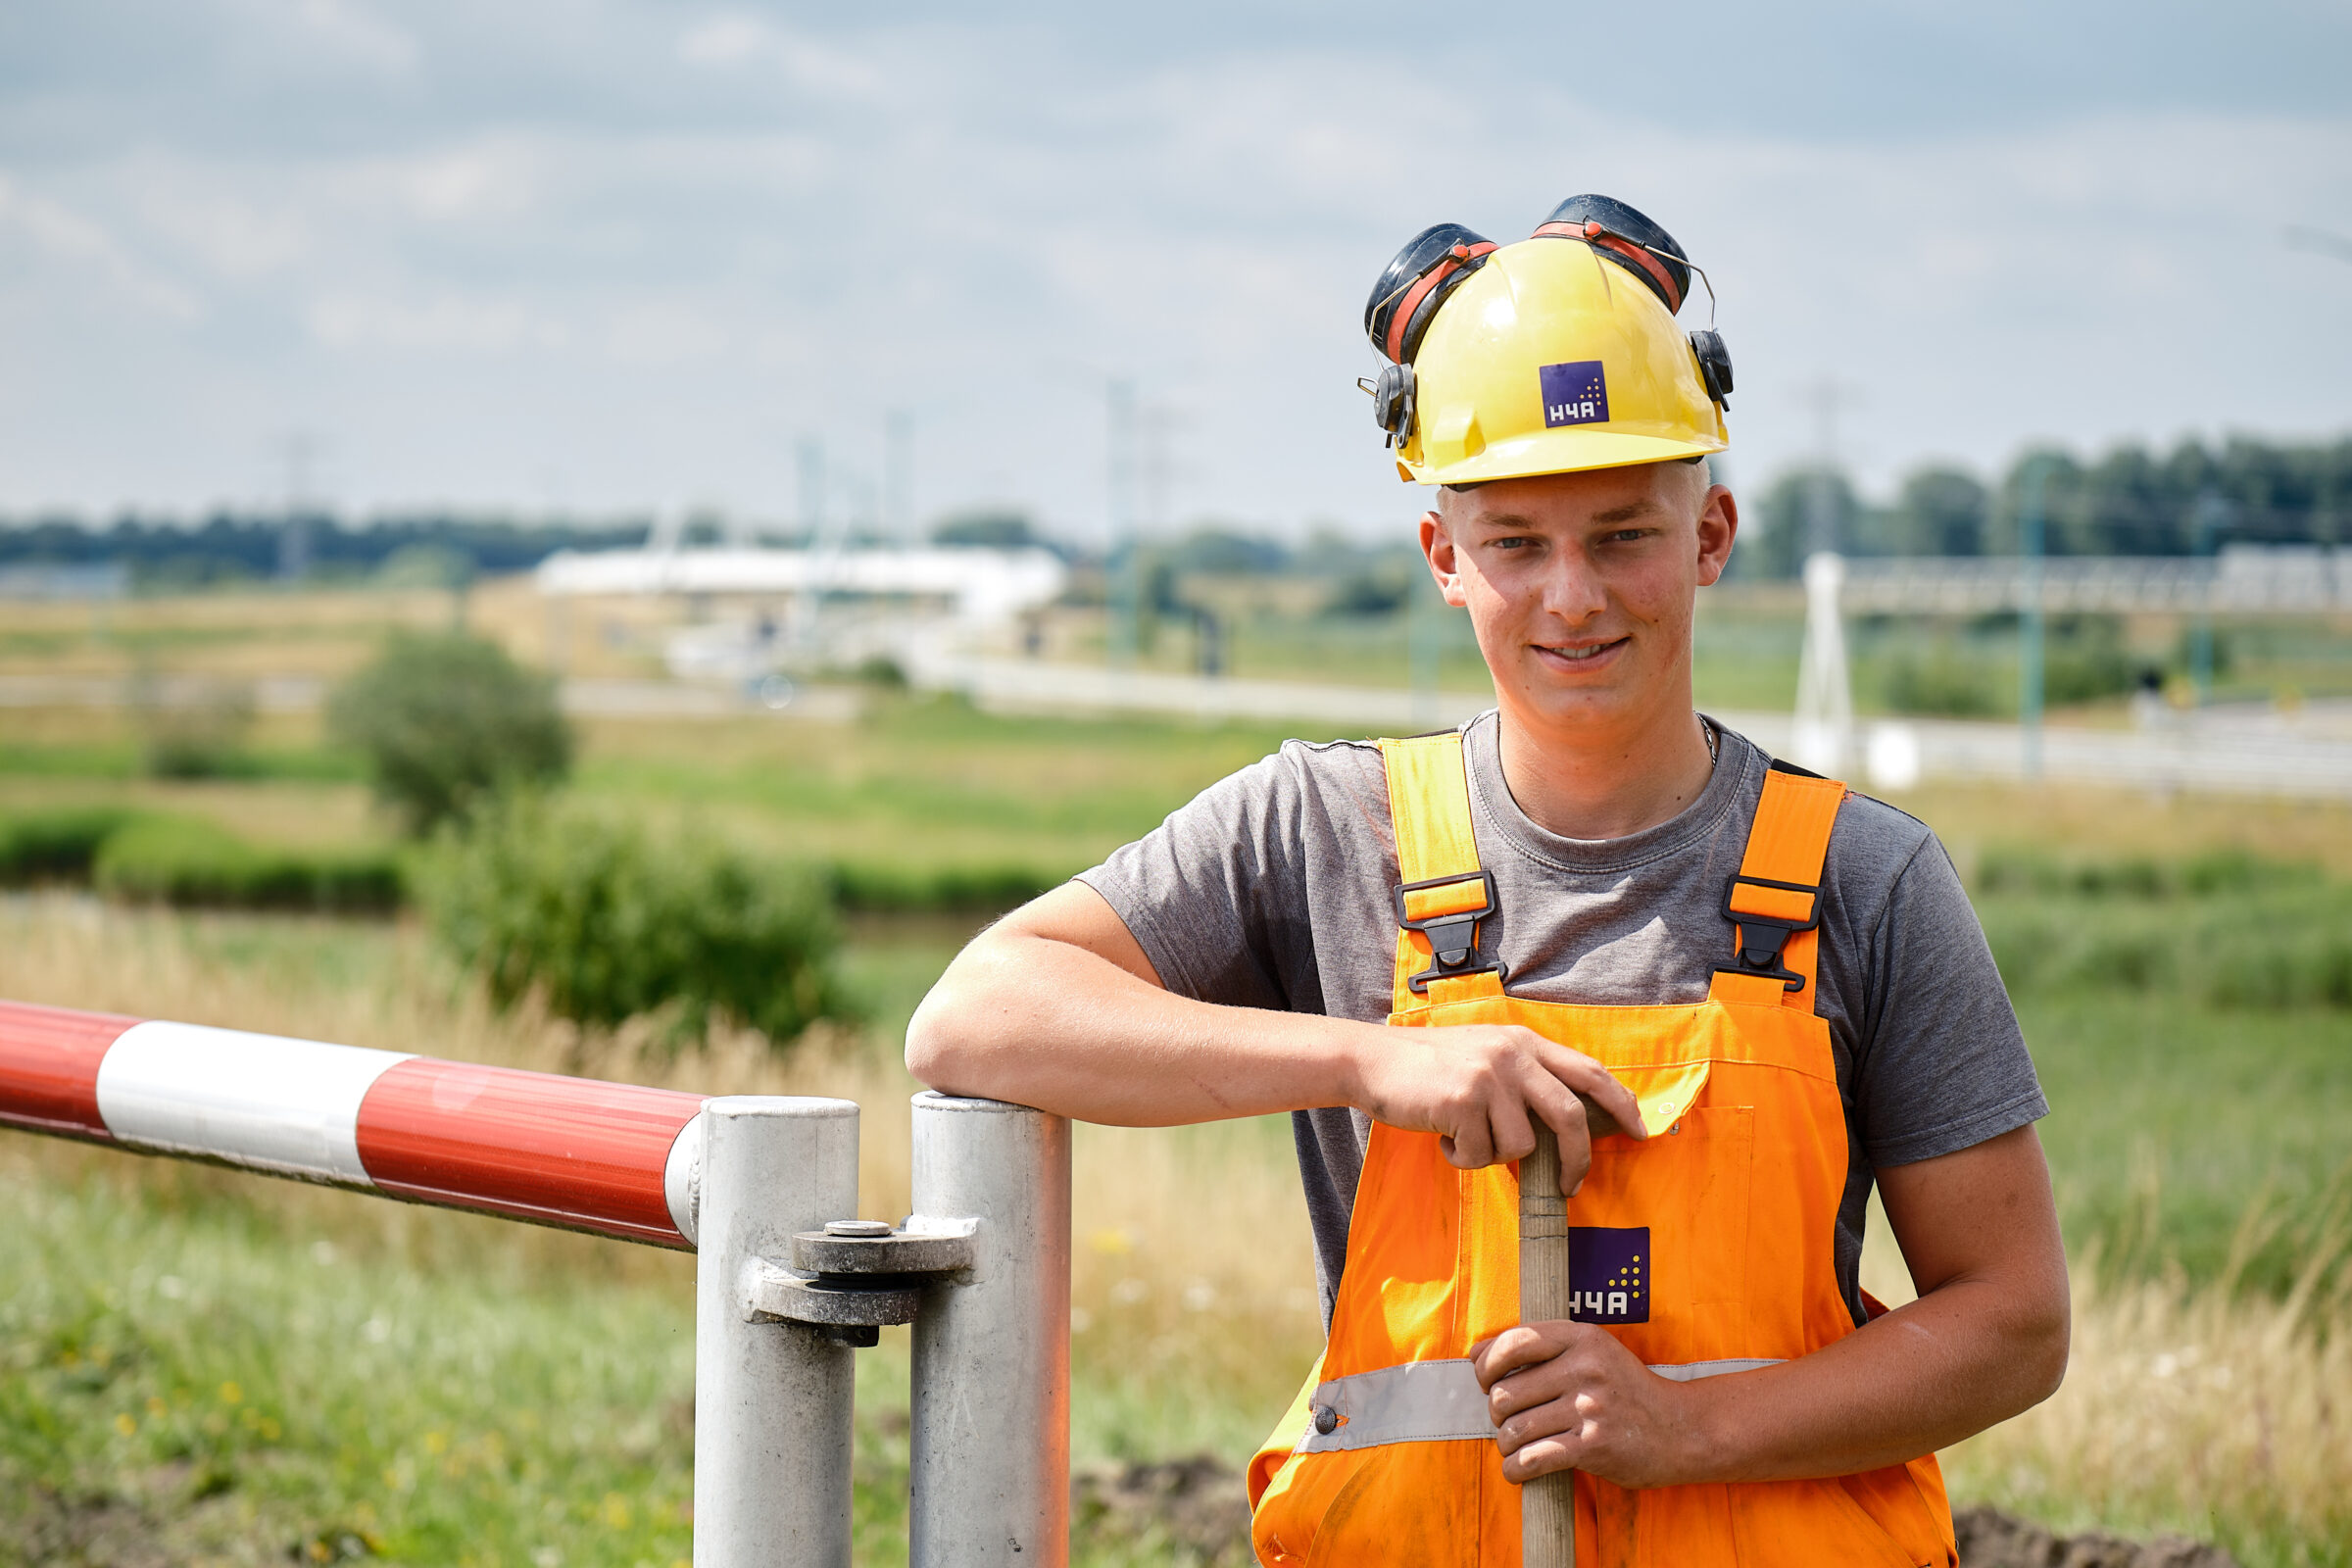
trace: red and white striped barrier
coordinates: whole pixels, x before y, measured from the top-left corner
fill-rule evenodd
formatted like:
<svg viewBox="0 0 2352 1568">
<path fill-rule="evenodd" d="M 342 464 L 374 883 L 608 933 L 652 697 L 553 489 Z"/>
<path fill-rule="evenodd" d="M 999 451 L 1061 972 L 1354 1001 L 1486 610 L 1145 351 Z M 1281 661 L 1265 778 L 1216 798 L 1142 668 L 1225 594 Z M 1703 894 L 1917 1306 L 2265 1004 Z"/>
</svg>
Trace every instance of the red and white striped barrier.
<svg viewBox="0 0 2352 1568">
<path fill-rule="evenodd" d="M 0 1002 L 0 1126 L 115 1144 L 133 1150 L 190 1157 L 682 1250 L 695 1247 L 701 1096 L 188 1024 Z"/>
<path fill-rule="evenodd" d="M 1063 1568 L 1068 1559 L 1069 1123 L 1027 1106 L 918 1094 L 910 1117 L 912 1217 L 885 1244 L 867 1223 L 834 1230 L 858 1205 L 858 1105 L 814 1096 L 712 1098 L 194 1025 L 0 1002 L 0 1126 L 145 1151 L 696 1251 L 695 1562 L 705 1568 L 767 1568 L 783 1549 L 813 1568 L 852 1568 L 855 1344 L 874 1345 L 880 1324 L 906 1321 L 899 1297 L 920 1294 L 912 1350 L 909 1562 L 919 1568 L 996 1561 Z M 799 1266 L 803 1243 L 885 1248 L 837 1275 Z M 967 1250 L 903 1274 L 887 1266 L 948 1237 Z"/>
</svg>

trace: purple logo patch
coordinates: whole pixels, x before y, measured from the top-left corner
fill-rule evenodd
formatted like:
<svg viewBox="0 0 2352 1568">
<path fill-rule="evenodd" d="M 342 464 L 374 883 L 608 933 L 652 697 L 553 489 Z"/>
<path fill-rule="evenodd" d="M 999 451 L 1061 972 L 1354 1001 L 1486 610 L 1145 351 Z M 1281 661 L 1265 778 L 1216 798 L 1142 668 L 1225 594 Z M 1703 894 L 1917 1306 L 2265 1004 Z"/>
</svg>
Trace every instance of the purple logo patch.
<svg viewBox="0 0 2352 1568">
<path fill-rule="evenodd" d="M 1653 1271 L 1648 1228 L 1570 1227 L 1571 1319 L 1605 1325 L 1642 1323 L 1649 1321 L 1649 1286 Z"/>
<path fill-rule="evenodd" d="M 1551 427 L 1607 421 L 1609 416 L 1603 363 L 1598 360 L 1542 366 L 1539 372 L 1546 425 Z"/>
</svg>

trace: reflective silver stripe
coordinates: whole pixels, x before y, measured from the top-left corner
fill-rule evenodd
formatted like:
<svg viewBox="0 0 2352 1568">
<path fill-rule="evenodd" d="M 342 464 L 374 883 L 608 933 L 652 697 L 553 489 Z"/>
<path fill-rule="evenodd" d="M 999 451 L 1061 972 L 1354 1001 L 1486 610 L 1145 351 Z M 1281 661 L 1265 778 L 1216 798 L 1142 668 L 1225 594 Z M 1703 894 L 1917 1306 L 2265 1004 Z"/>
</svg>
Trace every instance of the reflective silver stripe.
<svg viewBox="0 0 2352 1568">
<path fill-rule="evenodd" d="M 1322 1382 L 1313 1395 L 1310 1426 L 1295 1451 L 1305 1453 L 1348 1450 L 1399 1442 L 1492 1441 L 1495 1431 L 1488 1415 L 1487 1396 L 1477 1383 L 1471 1360 L 1460 1358 L 1406 1363 Z M 1777 1357 L 1649 1365 L 1648 1371 L 1679 1382 L 1748 1371 L 1779 1363 Z"/>
<path fill-rule="evenodd" d="M 1781 1363 L 1785 1358 L 1735 1358 L 1677 1364 L 1651 1364 L 1646 1367 L 1650 1372 L 1673 1381 L 1684 1382 L 1714 1376 L 1752 1371 Z"/>
<path fill-rule="evenodd" d="M 1488 1415 L 1487 1396 L 1477 1383 L 1471 1360 L 1458 1358 L 1406 1363 L 1320 1383 L 1313 1397 L 1314 1417 L 1298 1452 L 1339 1451 L 1405 1441 L 1492 1440 L 1495 1431 Z M 1328 1433 L 1316 1430 L 1336 1414 L 1337 1423 Z"/>
</svg>

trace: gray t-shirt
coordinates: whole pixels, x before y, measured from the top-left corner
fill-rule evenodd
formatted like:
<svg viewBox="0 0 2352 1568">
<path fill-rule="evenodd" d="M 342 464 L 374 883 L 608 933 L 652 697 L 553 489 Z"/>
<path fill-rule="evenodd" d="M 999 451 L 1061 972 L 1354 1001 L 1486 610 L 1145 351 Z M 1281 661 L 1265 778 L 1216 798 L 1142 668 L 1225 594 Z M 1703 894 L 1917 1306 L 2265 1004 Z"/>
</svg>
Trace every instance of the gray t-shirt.
<svg viewBox="0 0 2352 1568">
<path fill-rule="evenodd" d="M 1215 1003 L 1380 1021 L 1391 1011 L 1396 929 L 1390 892 L 1398 878 L 1382 757 L 1371 742 L 1295 743 L 1219 782 L 1081 878 L 1111 904 L 1172 993 Z M 1848 1133 L 1849 1175 L 1836 1229 L 1838 1280 L 1858 1325 L 1865 1319 L 1857 1273 L 1874 1166 L 1910 1163 L 1971 1147 L 2047 1114 L 2035 1073 L 1980 926 L 1950 860 L 1924 823 L 1859 794 L 1839 808 L 1826 863 L 1816 1004 L 1829 1024 Z M 1500 911 L 1482 925 L 1482 953 L 1502 958 L 1512 994 L 1549 1002 L 1622 1005 L 1690 1004 L 1705 999 L 1714 967 L 1730 959 L 1732 930 L 1720 911 L 1725 883 L 1740 865 L 1770 758 L 1740 735 L 1722 729 L 1720 757 L 1703 795 L 1671 820 L 1619 840 L 1573 840 L 1547 832 L 1523 813 L 1503 779 L 1494 711 L 1464 725 L 1474 829 L 1483 863 L 1494 873 Z M 1360 1111 L 1335 1107 L 1297 1112 L 1293 1120 L 1327 1322 L 1344 1264 L 1349 1217 L 1371 1124 Z"/>
</svg>

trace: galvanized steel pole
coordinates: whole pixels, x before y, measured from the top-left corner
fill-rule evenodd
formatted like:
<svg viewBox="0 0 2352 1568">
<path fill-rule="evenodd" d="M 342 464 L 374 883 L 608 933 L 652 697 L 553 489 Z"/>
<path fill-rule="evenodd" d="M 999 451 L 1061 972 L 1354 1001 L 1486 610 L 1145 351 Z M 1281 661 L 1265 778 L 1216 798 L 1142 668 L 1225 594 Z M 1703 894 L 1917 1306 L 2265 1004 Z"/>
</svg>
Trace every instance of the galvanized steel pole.
<svg viewBox="0 0 2352 1568">
<path fill-rule="evenodd" d="M 1068 1550 L 1068 1337 L 1070 1243 L 1070 1145 L 1067 1119 L 998 1102 L 924 1093 L 913 1098 L 912 1231 L 960 1232 L 973 1238 L 974 1266 L 930 1290 L 913 1326 L 909 1559 L 912 1568 L 1064 1567 Z"/>
<path fill-rule="evenodd" d="M 857 1212 L 858 1107 L 852 1102 L 815 1098 L 727 1097 L 706 1102 L 697 1216 L 698 1281 L 695 1431 L 695 1568 L 752 1568 L 790 1563 L 810 1568 L 850 1568 L 855 1351 L 815 1328 L 788 1322 L 753 1322 L 748 1293 L 760 1261 L 789 1258 L 792 1236 Z"/>
</svg>

